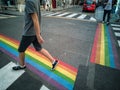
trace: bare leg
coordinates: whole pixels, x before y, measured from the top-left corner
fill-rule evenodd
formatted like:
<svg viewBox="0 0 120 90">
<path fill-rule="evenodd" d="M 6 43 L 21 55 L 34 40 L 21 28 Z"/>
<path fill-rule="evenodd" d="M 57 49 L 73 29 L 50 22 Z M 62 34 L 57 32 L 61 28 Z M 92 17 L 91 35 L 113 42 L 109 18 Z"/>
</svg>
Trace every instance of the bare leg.
<svg viewBox="0 0 120 90">
<path fill-rule="evenodd" d="M 54 60 L 54 59 L 46 49 L 42 48 L 40 52 L 45 56 L 51 61 L 52 64 Z"/>
<path fill-rule="evenodd" d="M 24 66 L 25 64 L 24 60 L 25 58 L 25 53 L 24 52 L 20 52 L 19 55 L 20 62 L 19 60 L 19 62 L 21 66 Z"/>
</svg>

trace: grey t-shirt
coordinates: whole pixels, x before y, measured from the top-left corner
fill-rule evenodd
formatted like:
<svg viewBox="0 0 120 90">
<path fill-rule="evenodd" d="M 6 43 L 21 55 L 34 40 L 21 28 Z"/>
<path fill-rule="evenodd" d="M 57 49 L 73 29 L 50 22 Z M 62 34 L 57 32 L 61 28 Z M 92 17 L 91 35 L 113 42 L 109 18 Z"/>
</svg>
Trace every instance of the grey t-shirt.
<svg viewBox="0 0 120 90">
<path fill-rule="evenodd" d="M 31 14 L 36 13 L 37 13 L 39 21 L 40 24 L 41 22 L 41 18 L 40 5 L 40 0 L 25 0 L 25 26 L 24 27 L 23 36 L 34 36 L 35 34 L 34 25 L 32 19 Z"/>
</svg>

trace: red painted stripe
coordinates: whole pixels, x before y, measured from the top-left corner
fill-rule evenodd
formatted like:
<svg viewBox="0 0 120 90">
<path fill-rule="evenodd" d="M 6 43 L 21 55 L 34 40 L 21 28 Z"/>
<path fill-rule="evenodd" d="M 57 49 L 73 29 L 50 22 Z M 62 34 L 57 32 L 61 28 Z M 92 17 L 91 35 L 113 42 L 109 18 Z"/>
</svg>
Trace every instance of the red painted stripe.
<svg viewBox="0 0 120 90">
<path fill-rule="evenodd" d="M 62 62 L 62 60 L 59 60 L 59 62 L 58 67 L 59 65 L 62 69 L 63 68 L 69 72 L 75 75 L 77 75 L 77 71 L 79 71 L 74 67 L 66 63 Z M 34 53 L 36 54 L 36 55 L 41 57 L 48 61 L 50 60 L 43 55 L 35 51 L 34 48 L 31 47 L 27 50 Z"/>
<path fill-rule="evenodd" d="M 71 73 L 75 75 L 77 75 L 77 73 L 78 69 L 68 64 L 63 62 L 60 60 L 59 59 L 59 64 L 58 65 Z M 19 45 L 19 41 L 16 40 L 9 37 L 9 38 L 6 36 L 2 34 L 0 34 L 0 38 L 1 37 L 7 40 L 8 41 L 12 42 L 13 43 L 18 46 Z M 31 47 L 30 46 L 27 50 L 31 52 L 33 52 L 37 55 L 45 59 L 46 60 L 48 60 L 46 57 L 39 53 L 34 50 L 35 49 Z"/>
<path fill-rule="evenodd" d="M 96 58 L 95 63 L 99 64 L 100 62 L 100 55 L 101 43 L 101 34 L 102 24 L 99 24 L 99 28 L 98 39 L 97 47 L 96 51 L 97 55 L 96 53 Z"/>
<path fill-rule="evenodd" d="M 92 49 L 92 54 L 91 52 L 90 60 L 91 62 L 95 62 L 96 56 L 97 51 L 96 53 L 97 50 L 97 45 L 99 37 L 99 35 L 100 29 L 99 31 L 100 24 L 98 24 L 96 31 L 95 38 L 94 36 L 94 41 Z"/>
</svg>

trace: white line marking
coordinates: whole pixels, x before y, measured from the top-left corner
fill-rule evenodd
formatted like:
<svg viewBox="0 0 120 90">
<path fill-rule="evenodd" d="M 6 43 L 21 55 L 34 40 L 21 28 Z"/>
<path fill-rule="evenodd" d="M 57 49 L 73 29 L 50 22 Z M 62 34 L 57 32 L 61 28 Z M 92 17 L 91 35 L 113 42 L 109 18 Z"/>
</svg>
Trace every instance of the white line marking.
<svg viewBox="0 0 120 90">
<path fill-rule="evenodd" d="M 43 86 L 39 89 L 42 90 L 51 90 L 46 87 L 47 86 L 42 85 Z"/>
<path fill-rule="evenodd" d="M 120 48 L 120 40 L 118 40 L 118 44 Z"/>
<path fill-rule="evenodd" d="M 96 21 L 96 19 L 92 17 L 89 19 L 92 21 Z"/>
<path fill-rule="evenodd" d="M 70 13 L 67 12 L 65 13 L 63 13 L 55 16 L 62 16 Z"/>
<path fill-rule="evenodd" d="M 4 19 L 9 17 L 6 17 L 0 16 L 0 19 Z"/>
<path fill-rule="evenodd" d="M 12 70 L 12 67 L 15 66 L 15 63 L 11 62 L 9 63 L 2 68 L 0 70 L 0 90 L 6 90 L 16 79 L 17 81 L 17 77 L 18 79 L 25 71 L 24 70 L 16 71 Z"/>
<path fill-rule="evenodd" d="M 46 15 L 53 14 L 52 12 L 50 13 L 41 13 L 42 16 Z"/>
<path fill-rule="evenodd" d="M 116 26 L 120 27 L 120 25 L 116 24 L 111 24 L 111 26 Z"/>
<path fill-rule="evenodd" d="M 74 13 L 72 14 L 65 17 L 71 18 L 77 15 L 77 13 Z"/>
<path fill-rule="evenodd" d="M 62 12 L 57 12 L 52 14 L 46 15 L 48 16 L 52 16 L 60 13 Z"/>
<path fill-rule="evenodd" d="M 113 31 L 114 30 L 120 31 L 120 28 L 113 27 Z"/>
<path fill-rule="evenodd" d="M 120 37 L 120 33 L 115 32 L 115 35 L 119 37 Z"/>
<path fill-rule="evenodd" d="M 83 19 L 88 15 L 83 14 L 78 17 L 76 18 L 80 19 Z"/>
</svg>

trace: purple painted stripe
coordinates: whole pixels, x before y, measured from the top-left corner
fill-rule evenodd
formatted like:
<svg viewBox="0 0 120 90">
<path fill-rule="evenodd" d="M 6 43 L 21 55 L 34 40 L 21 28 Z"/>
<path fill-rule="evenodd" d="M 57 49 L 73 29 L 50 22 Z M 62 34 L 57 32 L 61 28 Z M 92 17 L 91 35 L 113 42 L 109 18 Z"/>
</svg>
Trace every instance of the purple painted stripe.
<svg viewBox="0 0 120 90">
<path fill-rule="evenodd" d="M 115 39 L 113 38 L 113 34 L 110 27 L 109 28 L 110 35 L 111 37 L 110 36 L 112 43 L 112 47 L 114 55 L 115 61 L 114 60 L 116 67 L 116 68 L 120 70 L 120 63 L 118 53 L 117 49 L 115 45 L 117 45 L 115 43 Z"/>
<path fill-rule="evenodd" d="M 116 68 L 114 55 L 113 51 L 112 46 L 111 38 L 109 37 L 111 37 L 109 31 L 108 27 L 109 26 L 105 25 L 104 26 L 106 33 L 108 46 L 107 45 L 106 48 L 108 47 L 109 50 L 108 54 L 109 52 L 108 56 L 109 54 L 110 59 L 109 57 L 110 63 L 110 67 L 115 68 Z"/>
<path fill-rule="evenodd" d="M 30 68 L 28 69 L 32 71 L 41 77 L 48 82 L 52 83 L 50 84 L 53 85 L 59 90 L 66 90 L 68 89 L 64 87 L 57 82 L 50 78 L 48 77 L 50 76 L 48 76 L 34 68 L 33 66 L 27 63 L 27 67 Z"/>
<path fill-rule="evenodd" d="M 18 61 L 19 61 L 19 58 L 9 52 L 4 49 L 0 47 L 0 50 L 12 58 Z"/>
<path fill-rule="evenodd" d="M 52 83 L 51 85 L 53 85 L 58 89 L 62 90 L 66 90 L 68 89 L 64 87 L 57 82 L 52 79 L 49 79 L 49 77 L 43 73 L 39 71 L 29 64 L 27 62 L 26 66 L 27 64 L 28 69 L 35 73 L 41 77 L 46 81 Z M 19 58 L 14 55 L 10 53 L 4 49 L 0 47 L 0 50 L 12 58 L 18 61 L 19 61 Z"/>
</svg>

